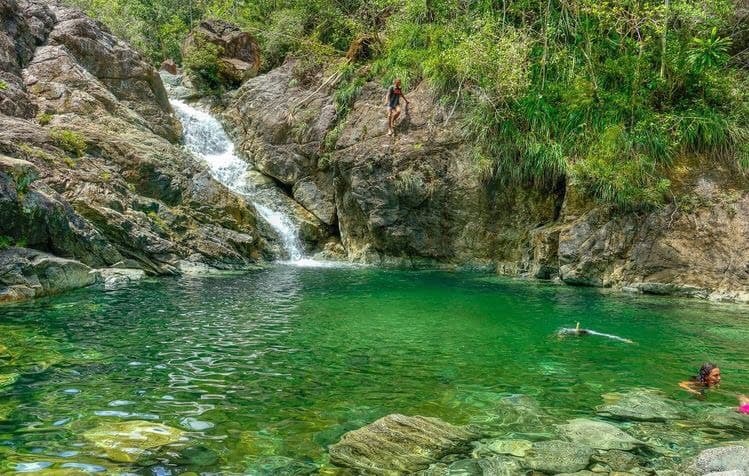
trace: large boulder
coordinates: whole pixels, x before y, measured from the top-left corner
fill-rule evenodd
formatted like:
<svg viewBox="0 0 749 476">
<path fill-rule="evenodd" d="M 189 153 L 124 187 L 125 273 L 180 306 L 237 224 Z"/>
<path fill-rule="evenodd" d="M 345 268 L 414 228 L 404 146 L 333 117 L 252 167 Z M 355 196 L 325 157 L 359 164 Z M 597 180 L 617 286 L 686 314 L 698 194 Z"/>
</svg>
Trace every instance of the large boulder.
<svg viewBox="0 0 749 476">
<path fill-rule="evenodd" d="M 0 251 L 0 303 L 17 301 L 54 294 L 91 285 L 96 281 L 96 274 L 86 265 L 77 261 L 58 257 L 32 249 L 11 247 Z"/>
<path fill-rule="evenodd" d="M 219 74 L 226 83 L 236 86 L 257 74 L 260 67 L 260 52 L 258 44 L 254 37 L 249 33 L 241 30 L 238 26 L 222 20 L 204 20 L 187 36 L 182 46 L 183 55 L 189 54 L 192 48 L 200 48 L 204 42 L 213 44 L 218 47 L 219 65 Z"/>
<path fill-rule="evenodd" d="M 461 453 L 467 450 L 468 443 L 477 436 L 467 428 L 455 426 L 435 418 L 394 414 L 382 418 L 360 429 L 346 433 L 339 442 L 329 448 L 331 462 L 337 465 L 372 474 L 390 474 L 396 472 L 413 472 L 425 469 L 431 464 L 449 454 Z"/>
</svg>

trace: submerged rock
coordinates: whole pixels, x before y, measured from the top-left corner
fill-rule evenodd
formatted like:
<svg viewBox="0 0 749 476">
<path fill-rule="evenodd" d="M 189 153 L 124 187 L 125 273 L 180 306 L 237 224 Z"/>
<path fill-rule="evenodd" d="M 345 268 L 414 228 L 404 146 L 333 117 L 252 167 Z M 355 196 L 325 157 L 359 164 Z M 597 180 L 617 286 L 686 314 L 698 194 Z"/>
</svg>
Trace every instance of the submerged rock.
<svg viewBox="0 0 749 476">
<path fill-rule="evenodd" d="M 678 419 L 681 415 L 674 403 L 666 398 L 659 392 L 647 389 L 638 389 L 622 394 L 607 394 L 603 396 L 606 403 L 598 407 L 598 414 L 607 417 L 619 420 L 654 421 L 664 421 Z"/>
<path fill-rule="evenodd" d="M 467 428 L 452 425 L 436 418 L 393 414 L 382 418 L 362 428 L 345 434 L 339 442 L 331 446 L 329 450 L 331 462 L 339 466 L 347 467 L 360 471 L 378 474 L 385 474 L 391 472 L 413 472 L 424 469 L 448 454 L 460 453 L 467 450 L 469 442 L 477 436 L 474 432 Z"/>
<path fill-rule="evenodd" d="M 562 437 L 566 439 L 574 442 L 583 444 L 595 449 L 608 450 L 616 449 L 621 450 L 630 450 L 643 443 L 613 425 L 604 422 L 585 419 L 573 419 L 563 425 L 558 426 L 559 432 Z"/>
<path fill-rule="evenodd" d="M 17 381 L 20 376 L 18 373 L 11 373 L 7 374 L 0 374 L 0 391 L 7 387 L 11 386 Z"/>
<path fill-rule="evenodd" d="M 520 439 L 493 439 L 479 442 L 475 444 L 475 448 L 472 454 L 475 458 L 493 454 L 502 455 L 509 455 L 519 457 L 523 457 L 532 449 L 533 445 L 531 441 Z"/>
<path fill-rule="evenodd" d="M 504 456 L 493 456 L 495 457 L 472 459 L 466 459 L 457 461 L 451 464 L 440 463 L 432 465 L 427 469 L 416 473 L 417 476 L 520 476 L 526 474 L 517 460 Z"/>
<path fill-rule="evenodd" d="M 712 448 L 702 451 L 697 457 L 690 467 L 691 471 L 698 475 L 705 475 L 710 473 L 737 472 L 740 474 L 749 474 L 749 448 L 744 446 L 728 446 L 722 447 Z"/>
<path fill-rule="evenodd" d="M 97 427 L 84 433 L 83 437 L 103 451 L 111 461 L 128 463 L 136 461 L 143 456 L 163 446 L 178 442 L 183 438 L 184 432 L 180 430 L 162 424 L 139 420 L 103 423 Z"/>
<path fill-rule="evenodd" d="M 556 440 L 535 442 L 532 448 L 526 457 L 523 461 L 524 467 L 530 469 L 554 474 L 557 473 L 573 473 L 585 469 L 590 462 L 591 457 L 594 453 L 593 449 L 586 445 L 575 443 Z"/>
</svg>

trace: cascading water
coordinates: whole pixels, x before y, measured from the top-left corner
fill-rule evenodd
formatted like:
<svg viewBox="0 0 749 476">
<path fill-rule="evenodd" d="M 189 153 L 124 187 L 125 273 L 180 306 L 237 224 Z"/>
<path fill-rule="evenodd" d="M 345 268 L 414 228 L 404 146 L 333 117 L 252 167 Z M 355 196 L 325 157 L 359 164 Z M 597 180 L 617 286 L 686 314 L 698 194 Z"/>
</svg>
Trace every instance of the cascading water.
<svg viewBox="0 0 749 476">
<path fill-rule="evenodd" d="M 298 237 L 298 229 L 291 217 L 282 210 L 278 209 L 269 203 L 261 203 L 262 198 L 255 192 L 254 188 L 248 181 L 246 175 L 250 165 L 234 154 L 234 146 L 219 121 L 209 114 L 199 110 L 179 100 L 172 99 L 171 104 L 182 124 L 186 148 L 206 162 L 213 177 L 232 191 L 248 198 L 261 216 L 279 236 L 291 262 L 303 261 L 304 256 Z"/>
</svg>

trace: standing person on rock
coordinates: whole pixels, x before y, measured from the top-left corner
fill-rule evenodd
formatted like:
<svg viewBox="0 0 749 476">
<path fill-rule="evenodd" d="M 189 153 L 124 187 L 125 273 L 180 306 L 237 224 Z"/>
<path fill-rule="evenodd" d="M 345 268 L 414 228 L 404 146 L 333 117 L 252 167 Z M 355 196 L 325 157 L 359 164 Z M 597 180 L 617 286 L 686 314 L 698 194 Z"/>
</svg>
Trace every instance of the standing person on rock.
<svg viewBox="0 0 749 476">
<path fill-rule="evenodd" d="M 401 113 L 400 99 L 402 98 L 407 107 L 409 103 L 402 91 L 401 86 L 401 79 L 395 79 L 394 83 L 389 87 L 386 95 L 386 99 L 388 118 L 388 131 L 387 135 L 390 136 L 394 134 L 395 122 Z"/>
</svg>

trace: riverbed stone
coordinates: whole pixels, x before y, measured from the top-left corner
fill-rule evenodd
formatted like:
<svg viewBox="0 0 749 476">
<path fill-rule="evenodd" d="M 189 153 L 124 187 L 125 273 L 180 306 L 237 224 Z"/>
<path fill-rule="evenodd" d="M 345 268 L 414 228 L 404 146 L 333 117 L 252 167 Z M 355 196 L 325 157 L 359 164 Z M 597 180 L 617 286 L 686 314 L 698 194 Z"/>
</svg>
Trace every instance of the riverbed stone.
<svg viewBox="0 0 749 476">
<path fill-rule="evenodd" d="M 718 472 L 738 471 L 740 472 L 749 473 L 749 448 L 745 446 L 740 446 L 737 445 L 721 447 L 711 448 L 701 451 L 689 469 L 696 474 L 701 475 Z"/>
<path fill-rule="evenodd" d="M 471 454 L 475 457 L 480 457 L 494 454 L 501 455 L 509 455 L 519 457 L 523 457 L 532 448 L 533 444 L 531 441 L 522 439 L 492 439 L 475 443 L 475 448 Z"/>
<path fill-rule="evenodd" d="M 461 453 L 467 451 L 469 442 L 477 437 L 474 431 L 466 427 L 456 426 L 435 418 L 419 416 L 409 416 L 393 414 L 382 418 L 362 428 L 346 433 L 339 442 L 329 448 L 331 462 L 339 466 L 347 467 L 360 471 L 377 474 L 386 474 L 392 472 L 413 472 L 425 469 L 431 464 L 450 454 Z"/>
<path fill-rule="evenodd" d="M 145 272 L 141 269 L 119 268 L 106 268 L 98 270 L 98 272 L 102 279 L 105 291 L 113 291 L 127 286 L 134 282 L 142 280 L 145 276 Z"/>
<path fill-rule="evenodd" d="M 598 415 L 618 420 L 652 421 L 654 422 L 678 419 L 681 414 L 674 402 L 669 400 L 659 392 L 648 389 L 637 389 L 623 394 L 613 393 L 604 395 L 604 404 L 598 407 Z"/>
<path fill-rule="evenodd" d="M 517 459 L 506 456 L 494 456 L 486 458 L 480 458 L 462 459 L 449 464 L 443 463 L 438 463 L 430 465 L 428 469 L 415 473 L 416 476 L 523 476 L 527 474 Z"/>
<path fill-rule="evenodd" d="M 524 467 L 534 470 L 550 473 L 573 473 L 585 469 L 588 465 L 593 454 L 593 449 L 586 445 L 558 440 L 536 442 L 523 461 Z"/>
<path fill-rule="evenodd" d="M 175 443 L 183 439 L 184 431 L 158 423 L 140 420 L 121 422 L 106 422 L 84 433 L 83 437 L 96 447 L 102 450 L 109 459 L 116 462 L 129 463 L 136 461 L 145 455 L 163 446 Z"/>
<path fill-rule="evenodd" d="M 573 442 L 584 444 L 594 449 L 609 450 L 615 449 L 624 450 L 630 450 L 643 443 L 611 424 L 600 421 L 579 418 L 571 420 L 564 424 L 558 426 L 559 432 L 562 437 Z"/>
</svg>

